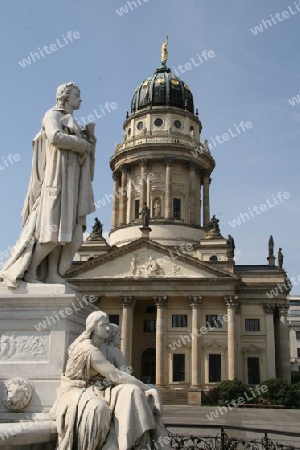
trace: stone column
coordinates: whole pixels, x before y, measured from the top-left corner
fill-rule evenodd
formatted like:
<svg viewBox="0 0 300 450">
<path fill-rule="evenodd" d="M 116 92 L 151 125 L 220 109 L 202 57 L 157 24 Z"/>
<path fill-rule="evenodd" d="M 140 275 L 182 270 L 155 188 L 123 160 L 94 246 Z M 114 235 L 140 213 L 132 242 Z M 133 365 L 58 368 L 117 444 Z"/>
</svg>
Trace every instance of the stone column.
<svg viewBox="0 0 300 450">
<path fill-rule="evenodd" d="M 130 178 L 128 180 L 127 200 L 127 224 L 129 224 L 131 222 L 132 218 L 131 213 L 132 215 L 132 182 Z"/>
<path fill-rule="evenodd" d="M 274 314 L 275 306 L 270 304 L 263 304 L 263 308 L 265 315 L 266 328 L 267 346 L 267 356 L 266 354 L 267 361 L 267 379 L 272 378 L 276 378 L 275 352 L 275 341 L 274 318 Z"/>
<path fill-rule="evenodd" d="M 171 158 L 166 158 L 166 163 L 165 192 L 165 219 L 173 219 L 173 206 L 172 179 L 172 168 L 174 160 L 174 158 L 169 157 Z"/>
<path fill-rule="evenodd" d="M 122 225 L 126 224 L 126 220 L 127 194 L 126 190 L 127 184 L 127 169 L 125 165 L 121 165 L 121 194 L 120 198 L 119 219 L 119 224 Z"/>
<path fill-rule="evenodd" d="M 190 162 L 189 167 L 189 223 L 191 224 L 195 224 L 197 223 L 196 216 L 196 168 L 194 164 Z"/>
<path fill-rule="evenodd" d="M 200 328 L 200 308 L 202 297 L 200 296 L 189 296 L 189 300 L 192 311 L 192 333 L 191 356 L 191 388 L 199 388 L 199 377 L 200 373 L 199 369 L 201 344 L 200 337 L 198 337 L 198 332 Z"/>
<path fill-rule="evenodd" d="M 236 351 L 237 346 L 236 337 L 236 308 L 238 305 L 237 296 L 225 296 L 224 298 L 227 309 L 228 321 L 227 323 L 228 331 L 228 379 L 233 380 L 237 376 L 236 365 L 237 352 Z"/>
<path fill-rule="evenodd" d="M 210 178 L 210 174 L 206 171 L 203 178 L 203 226 L 206 227 L 208 226 L 210 219 L 210 201 L 209 194 Z"/>
<path fill-rule="evenodd" d="M 199 171 L 200 184 L 199 199 L 199 209 L 198 216 L 199 224 L 201 227 L 202 221 L 202 186 L 203 182 L 201 172 Z"/>
<path fill-rule="evenodd" d="M 119 192 L 118 193 L 119 187 L 119 181 L 117 173 L 114 172 L 112 175 L 113 181 L 114 181 L 113 194 L 112 216 L 112 230 L 116 229 L 118 222 L 118 204 L 119 196 L 118 198 Z"/>
<path fill-rule="evenodd" d="M 158 296 L 153 298 L 157 309 L 156 328 L 156 385 L 162 387 L 166 385 L 165 374 L 166 357 L 165 334 L 165 309 L 167 302 L 167 296 Z"/>
<path fill-rule="evenodd" d="M 289 348 L 289 339 L 287 321 L 287 317 L 288 305 L 284 304 L 280 304 L 282 305 L 278 305 L 279 319 L 279 331 L 280 365 L 280 376 L 288 381 L 288 383 L 291 383 L 290 355 Z"/>
<path fill-rule="evenodd" d="M 132 305 L 133 307 L 134 298 L 130 296 L 131 297 L 120 296 L 120 300 L 122 307 L 122 323 L 121 338 L 122 336 L 121 345 L 121 350 L 125 357 L 127 364 L 131 366 L 132 340 L 132 332 L 133 314 L 133 310 Z"/>
<path fill-rule="evenodd" d="M 147 161 L 148 160 L 144 159 L 140 161 L 141 172 L 140 177 L 140 211 L 147 200 L 147 184 L 146 175 Z"/>
</svg>

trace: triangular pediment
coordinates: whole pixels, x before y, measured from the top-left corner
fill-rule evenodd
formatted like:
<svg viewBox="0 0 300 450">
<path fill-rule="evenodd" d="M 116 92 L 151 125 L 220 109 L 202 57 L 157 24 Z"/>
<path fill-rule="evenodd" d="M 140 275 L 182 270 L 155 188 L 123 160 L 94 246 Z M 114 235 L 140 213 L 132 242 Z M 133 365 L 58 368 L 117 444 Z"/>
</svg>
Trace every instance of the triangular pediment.
<svg viewBox="0 0 300 450">
<path fill-rule="evenodd" d="M 235 279 L 235 276 L 201 261 L 178 250 L 172 250 L 158 243 L 144 238 L 141 238 L 122 247 L 115 247 L 105 254 L 92 259 L 81 264 L 81 265 L 70 270 L 67 275 L 71 278 L 82 279 L 105 278 L 127 278 L 125 279 L 162 278 L 168 277 L 175 278 L 224 278 Z"/>
<path fill-rule="evenodd" d="M 250 353 L 255 354 L 259 354 L 264 352 L 264 350 L 263 348 L 258 346 L 254 344 L 252 344 L 245 347 L 243 347 L 242 352 L 246 354 Z"/>
<path fill-rule="evenodd" d="M 203 345 L 203 348 L 209 348 L 207 349 L 211 348 L 226 349 L 227 347 L 223 344 L 215 340 L 213 340 Z"/>
</svg>

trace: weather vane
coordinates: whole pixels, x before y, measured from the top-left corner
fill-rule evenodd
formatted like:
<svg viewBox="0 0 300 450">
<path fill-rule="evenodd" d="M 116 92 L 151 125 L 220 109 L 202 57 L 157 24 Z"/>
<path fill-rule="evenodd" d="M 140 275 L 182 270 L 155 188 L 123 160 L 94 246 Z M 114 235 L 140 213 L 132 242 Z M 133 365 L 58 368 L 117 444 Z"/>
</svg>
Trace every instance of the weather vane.
<svg viewBox="0 0 300 450">
<path fill-rule="evenodd" d="M 161 52 L 162 53 L 161 60 L 162 64 L 165 65 L 166 65 L 166 63 L 168 59 L 168 52 L 167 48 L 168 42 L 168 34 L 166 40 L 162 45 Z"/>
</svg>

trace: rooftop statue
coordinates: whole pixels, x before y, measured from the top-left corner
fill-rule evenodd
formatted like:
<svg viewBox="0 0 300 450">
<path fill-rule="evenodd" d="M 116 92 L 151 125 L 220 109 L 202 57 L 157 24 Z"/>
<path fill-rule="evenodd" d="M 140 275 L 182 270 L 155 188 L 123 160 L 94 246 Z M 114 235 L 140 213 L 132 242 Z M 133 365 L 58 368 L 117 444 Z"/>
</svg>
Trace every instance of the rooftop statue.
<svg viewBox="0 0 300 450">
<path fill-rule="evenodd" d="M 168 34 L 166 40 L 162 45 L 161 52 L 161 61 L 162 63 L 166 63 L 168 59 L 168 52 L 167 48 L 168 42 Z"/>
<path fill-rule="evenodd" d="M 274 255 L 274 240 L 272 236 L 272 234 L 269 239 L 268 248 L 269 246 L 269 257 L 275 256 Z"/>
<path fill-rule="evenodd" d="M 142 215 L 143 228 L 147 228 L 149 227 L 150 215 L 150 210 L 145 202 L 143 206 L 142 211 L 138 214 L 141 215 Z"/>
<path fill-rule="evenodd" d="M 44 281 L 48 283 L 64 283 L 62 276 L 71 266 L 74 255 L 83 242 L 83 233 L 86 228 L 86 216 L 95 210 L 92 186 L 94 170 L 94 157 L 96 140 L 94 134 L 94 124 L 88 124 L 84 130 L 73 117 L 73 111 L 79 109 L 81 102 L 80 91 L 76 83 L 70 82 L 59 86 L 56 95 L 56 105 L 47 112 L 42 121 L 42 128 L 33 141 L 33 160 L 31 176 L 22 213 L 23 222 L 21 235 L 2 271 L 1 276 L 6 282 L 9 287 L 18 287 L 18 280 L 36 283 Z"/>
</svg>

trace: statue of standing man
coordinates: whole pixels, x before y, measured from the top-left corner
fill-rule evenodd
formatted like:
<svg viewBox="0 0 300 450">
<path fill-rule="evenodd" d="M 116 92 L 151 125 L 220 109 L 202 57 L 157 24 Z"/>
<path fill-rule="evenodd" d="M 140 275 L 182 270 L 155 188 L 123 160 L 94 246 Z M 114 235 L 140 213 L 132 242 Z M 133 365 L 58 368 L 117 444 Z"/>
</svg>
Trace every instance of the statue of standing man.
<svg viewBox="0 0 300 450">
<path fill-rule="evenodd" d="M 22 213 L 23 223 L 23 229 L 19 240 L 13 249 L 10 257 L 2 269 L 1 276 L 6 282 L 9 287 L 18 287 L 18 279 L 34 283 L 44 282 L 49 283 L 64 283 L 62 276 L 70 268 L 74 255 L 83 242 L 83 233 L 86 227 L 86 216 L 95 210 L 92 185 L 94 170 L 94 157 L 96 140 L 94 136 L 94 124 L 88 124 L 84 130 L 73 117 L 73 111 L 78 110 L 81 103 L 80 91 L 76 83 L 70 82 L 58 87 L 56 97 L 56 105 L 45 114 L 42 123 L 42 128 L 33 141 L 33 160 L 31 177 Z"/>
</svg>

